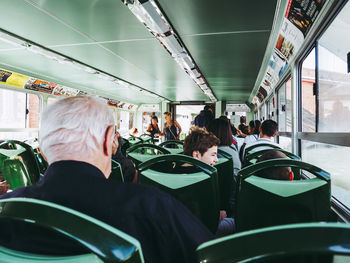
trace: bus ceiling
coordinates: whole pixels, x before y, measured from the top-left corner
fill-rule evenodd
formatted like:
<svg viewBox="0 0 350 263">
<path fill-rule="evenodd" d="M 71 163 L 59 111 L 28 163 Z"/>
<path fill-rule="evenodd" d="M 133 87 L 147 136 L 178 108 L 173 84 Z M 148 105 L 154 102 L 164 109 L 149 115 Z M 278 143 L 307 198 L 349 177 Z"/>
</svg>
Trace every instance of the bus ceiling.
<svg viewBox="0 0 350 263">
<path fill-rule="evenodd" d="M 258 82 L 258 77 L 266 68 L 262 66 L 265 59 L 272 53 L 266 49 L 277 37 L 274 31 L 278 30 L 288 3 L 292 1 L 252 1 L 248 4 L 244 1 L 222 1 L 218 5 L 209 0 L 191 1 L 151 0 L 147 1 L 133 0 L 126 1 L 106 0 L 101 1 L 87 0 L 71 0 L 51 1 L 27 0 L 20 1 L 6 0 L 2 2 L 2 18 L 0 24 L 0 51 L 1 55 L 0 68 L 89 93 L 134 104 L 183 101 L 204 101 L 208 103 L 223 101 L 230 103 L 252 103 L 251 95 Z"/>
</svg>

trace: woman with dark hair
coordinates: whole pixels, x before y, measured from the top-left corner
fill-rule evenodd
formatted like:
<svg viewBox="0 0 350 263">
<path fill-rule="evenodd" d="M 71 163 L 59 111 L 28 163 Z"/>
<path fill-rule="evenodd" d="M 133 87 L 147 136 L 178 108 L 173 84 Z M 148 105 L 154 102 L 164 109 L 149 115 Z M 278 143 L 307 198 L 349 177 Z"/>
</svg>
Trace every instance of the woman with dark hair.
<svg viewBox="0 0 350 263">
<path fill-rule="evenodd" d="M 159 140 L 154 138 L 157 137 L 159 137 L 159 135 L 161 132 L 158 125 L 158 120 L 157 116 L 152 116 L 151 121 L 151 123 L 149 125 L 147 130 L 145 131 L 148 132 L 150 134 L 153 140 L 153 142 L 154 142 Z"/>
<path fill-rule="evenodd" d="M 213 133 L 220 141 L 219 147 L 218 148 L 226 152 L 231 155 L 233 159 L 234 164 L 233 162 L 234 175 L 236 176 L 238 172 L 241 168 L 241 164 L 236 146 L 233 143 L 233 138 L 230 124 L 226 121 L 222 119 L 215 119 L 211 122 L 210 122 L 207 128 L 208 131 Z"/>
</svg>

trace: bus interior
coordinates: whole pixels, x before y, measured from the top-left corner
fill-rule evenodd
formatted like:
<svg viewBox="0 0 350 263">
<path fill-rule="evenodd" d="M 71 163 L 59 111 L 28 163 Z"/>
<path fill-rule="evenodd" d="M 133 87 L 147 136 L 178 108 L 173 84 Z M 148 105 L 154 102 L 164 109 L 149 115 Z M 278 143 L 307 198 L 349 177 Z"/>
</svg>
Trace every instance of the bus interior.
<svg viewBox="0 0 350 263">
<path fill-rule="evenodd" d="M 323 181 L 318 187 L 329 187 L 299 200 L 304 203 L 315 201 L 313 209 L 321 214 L 328 203 L 330 213 L 320 221 L 330 221 L 329 234 L 337 227 L 335 222 L 345 223 L 344 230 L 349 227 L 350 213 L 350 183 L 348 159 L 350 155 L 350 33 L 350 3 L 345 0 L 294 0 L 246 1 L 138 0 L 1 0 L 0 31 L 0 172 L 5 173 L 5 161 L 20 158 L 31 181 L 44 173 L 48 163 L 40 156 L 38 137 L 41 114 L 46 107 L 63 98 L 84 95 L 98 96 L 110 107 L 115 117 L 117 130 L 131 148 L 123 150 L 134 162 L 140 174 L 147 174 L 148 169 L 155 169 L 150 159 L 160 152 L 162 138 L 147 150 L 140 149 L 141 144 L 153 144 L 147 133 L 152 116 L 156 116 L 161 130 L 165 127 L 164 112 L 169 112 L 182 128 L 178 141 L 184 141 L 197 117 L 207 104 L 212 108 L 214 117 L 226 116 L 237 129 L 243 115 L 247 124 L 252 120 L 273 120 L 278 123 L 278 131 L 274 141 L 280 149 L 292 155 L 289 165 L 301 169 L 300 178 Z M 234 262 L 253 261 L 265 253 L 253 251 L 245 258 L 228 251 L 229 256 L 211 260 L 209 255 L 226 254 L 215 240 L 198 247 L 198 262 Z M 240 173 L 240 194 L 247 199 L 258 198 L 260 189 L 267 186 L 255 179 L 247 180 L 261 166 L 250 163 Z M 350 238 L 328 245 L 323 254 L 350 254 Z M 166 148 L 164 155 L 181 153 L 182 144 L 175 149 Z M 332 262 L 349 262 L 347 256 L 336 256 Z M 232 235 L 232 246 L 237 245 L 243 236 Z M 242 231 L 251 229 L 239 219 L 237 225 Z M 246 187 L 250 183 L 257 187 L 251 196 Z M 36 158 L 36 164 L 27 164 L 25 158 Z M 317 204 L 317 197 L 327 199 L 323 205 Z M 247 213 L 245 221 L 249 223 L 254 214 Z M 289 231 L 282 225 L 272 231 Z M 249 205 L 249 201 L 238 204 L 243 209 Z M 276 238 L 267 229 L 266 238 Z M 301 225 L 294 230 L 302 236 Z M 343 250 L 329 249 L 338 244 Z M 217 168 L 218 173 L 224 173 L 226 168 Z M 219 188 L 226 184 L 219 179 Z M 25 155 L 24 151 L 30 151 L 34 155 Z M 314 221 L 311 229 L 319 227 Z M 23 179 L 21 186 L 29 184 Z M 282 253 L 290 250 L 282 247 Z M 29 150 L 22 144 L 32 146 Z M 36 175 L 29 175 L 32 170 Z M 277 255 L 277 250 L 270 253 Z"/>
</svg>

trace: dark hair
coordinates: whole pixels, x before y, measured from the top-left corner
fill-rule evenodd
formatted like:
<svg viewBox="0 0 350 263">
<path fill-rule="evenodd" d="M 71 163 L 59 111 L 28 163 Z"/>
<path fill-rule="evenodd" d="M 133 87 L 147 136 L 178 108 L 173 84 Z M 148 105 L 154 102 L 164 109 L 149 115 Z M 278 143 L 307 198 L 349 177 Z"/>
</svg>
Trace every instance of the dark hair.
<svg viewBox="0 0 350 263">
<path fill-rule="evenodd" d="M 162 114 L 169 116 L 171 116 L 171 113 L 169 112 L 165 112 Z"/>
<path fill-rule="evenodd" d="M 213 119 L 215 120 L 211 121 L 207 127 L 207 129 L 208 131 L 213 133 L 220 141 L 220 146 L 228 146 L 232 145 L 233 141 L 232 133 L 230 125 L 227 120 L 219 119 Z"/>
<path fill-rule="evenodd" d="M 152 116 L 151 120 L 153 120 L 153 119 L 157 121 L 158 123 L 158 119 L 157 116 L 153 115 L 155 116 Z"/>
<path fill-rule="evenodd" d="M 204 108 L 204 110 L 211 110 L 212 109 L 210 105 L 205 105 Z"/>
<path fill-rule="evenodd" d="M 241 116 L 240 119 L 240 124 L 245 123 L 246 123 L 246 117 L 245 116 Z"/>
<path fill-rule="evenodd" d="M 257 171 L 257 176 L 269 179 L 278 180 L 290 180 L 290 171 L 291 173 L 290 167 L 271 167 L 259 171 L 258 173 Z M 285 154 L 277 150 L 270 150 L 272 151 L 268 151 L 263 154 L 258 158 L 257 162 L 261 162 L 267 160 L 283 158 L 288 158 Z"/>
<path fill-rule="evenodd" d="M 262 124 L 261 126 L 262 134 L 266 135 L 271 137 L 272 136 L 276 133 L 278 128 L 278 124 L 275 121 L 271 120 L 265 120 Z"/>
<path fill-rule="evenodd" d="M 220 140 L 212 133 L 209 132 L 203 128 L 196 127 L 192 127 L 190 131 L 189 135 L 185 138 L 183 146 L 184 152 L 185 155 L 192 156 L 193 151 L 199 151 L 201 155 L 208 151 L 211 147 L 220 145 Z"/>
<path fill-rule="evenodd" d="M 259 134 L 260 131 L 259 130 L 261 124 L 259 120 L 253 120 L 249 122 L 249 127 L 250 127 L 252 132 L 250 133 L 253 134 Z"/>
<path fill-rule="evenodd" d="M 224 120 L 230 123 L 230 121 L 227 116 L 223 115 L 219 117 L 219 119 Z"/>
</svg>

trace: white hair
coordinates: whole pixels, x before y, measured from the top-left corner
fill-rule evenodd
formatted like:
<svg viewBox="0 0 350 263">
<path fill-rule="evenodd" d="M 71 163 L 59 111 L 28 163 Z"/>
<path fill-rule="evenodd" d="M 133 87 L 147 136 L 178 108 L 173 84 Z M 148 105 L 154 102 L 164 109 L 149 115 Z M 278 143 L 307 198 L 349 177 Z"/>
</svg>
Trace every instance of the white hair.
<svg viewBox="0 0 350 263">
<path fill-rule="evenodd" d="M 46 157 L 49 163 L 56 161 L 65 159 L 65 156 L 85 156 L 92 153 L 102 147 L 106 133 L 108 127 L 115 124 L 114 116 L 111 111 L 103 100 L 96 97 L 88 96 L 76 96 L 62 99 L 47 107 L 42 114 L 39 136 L 40 146 L 43 153 Z"/>
</svg>

